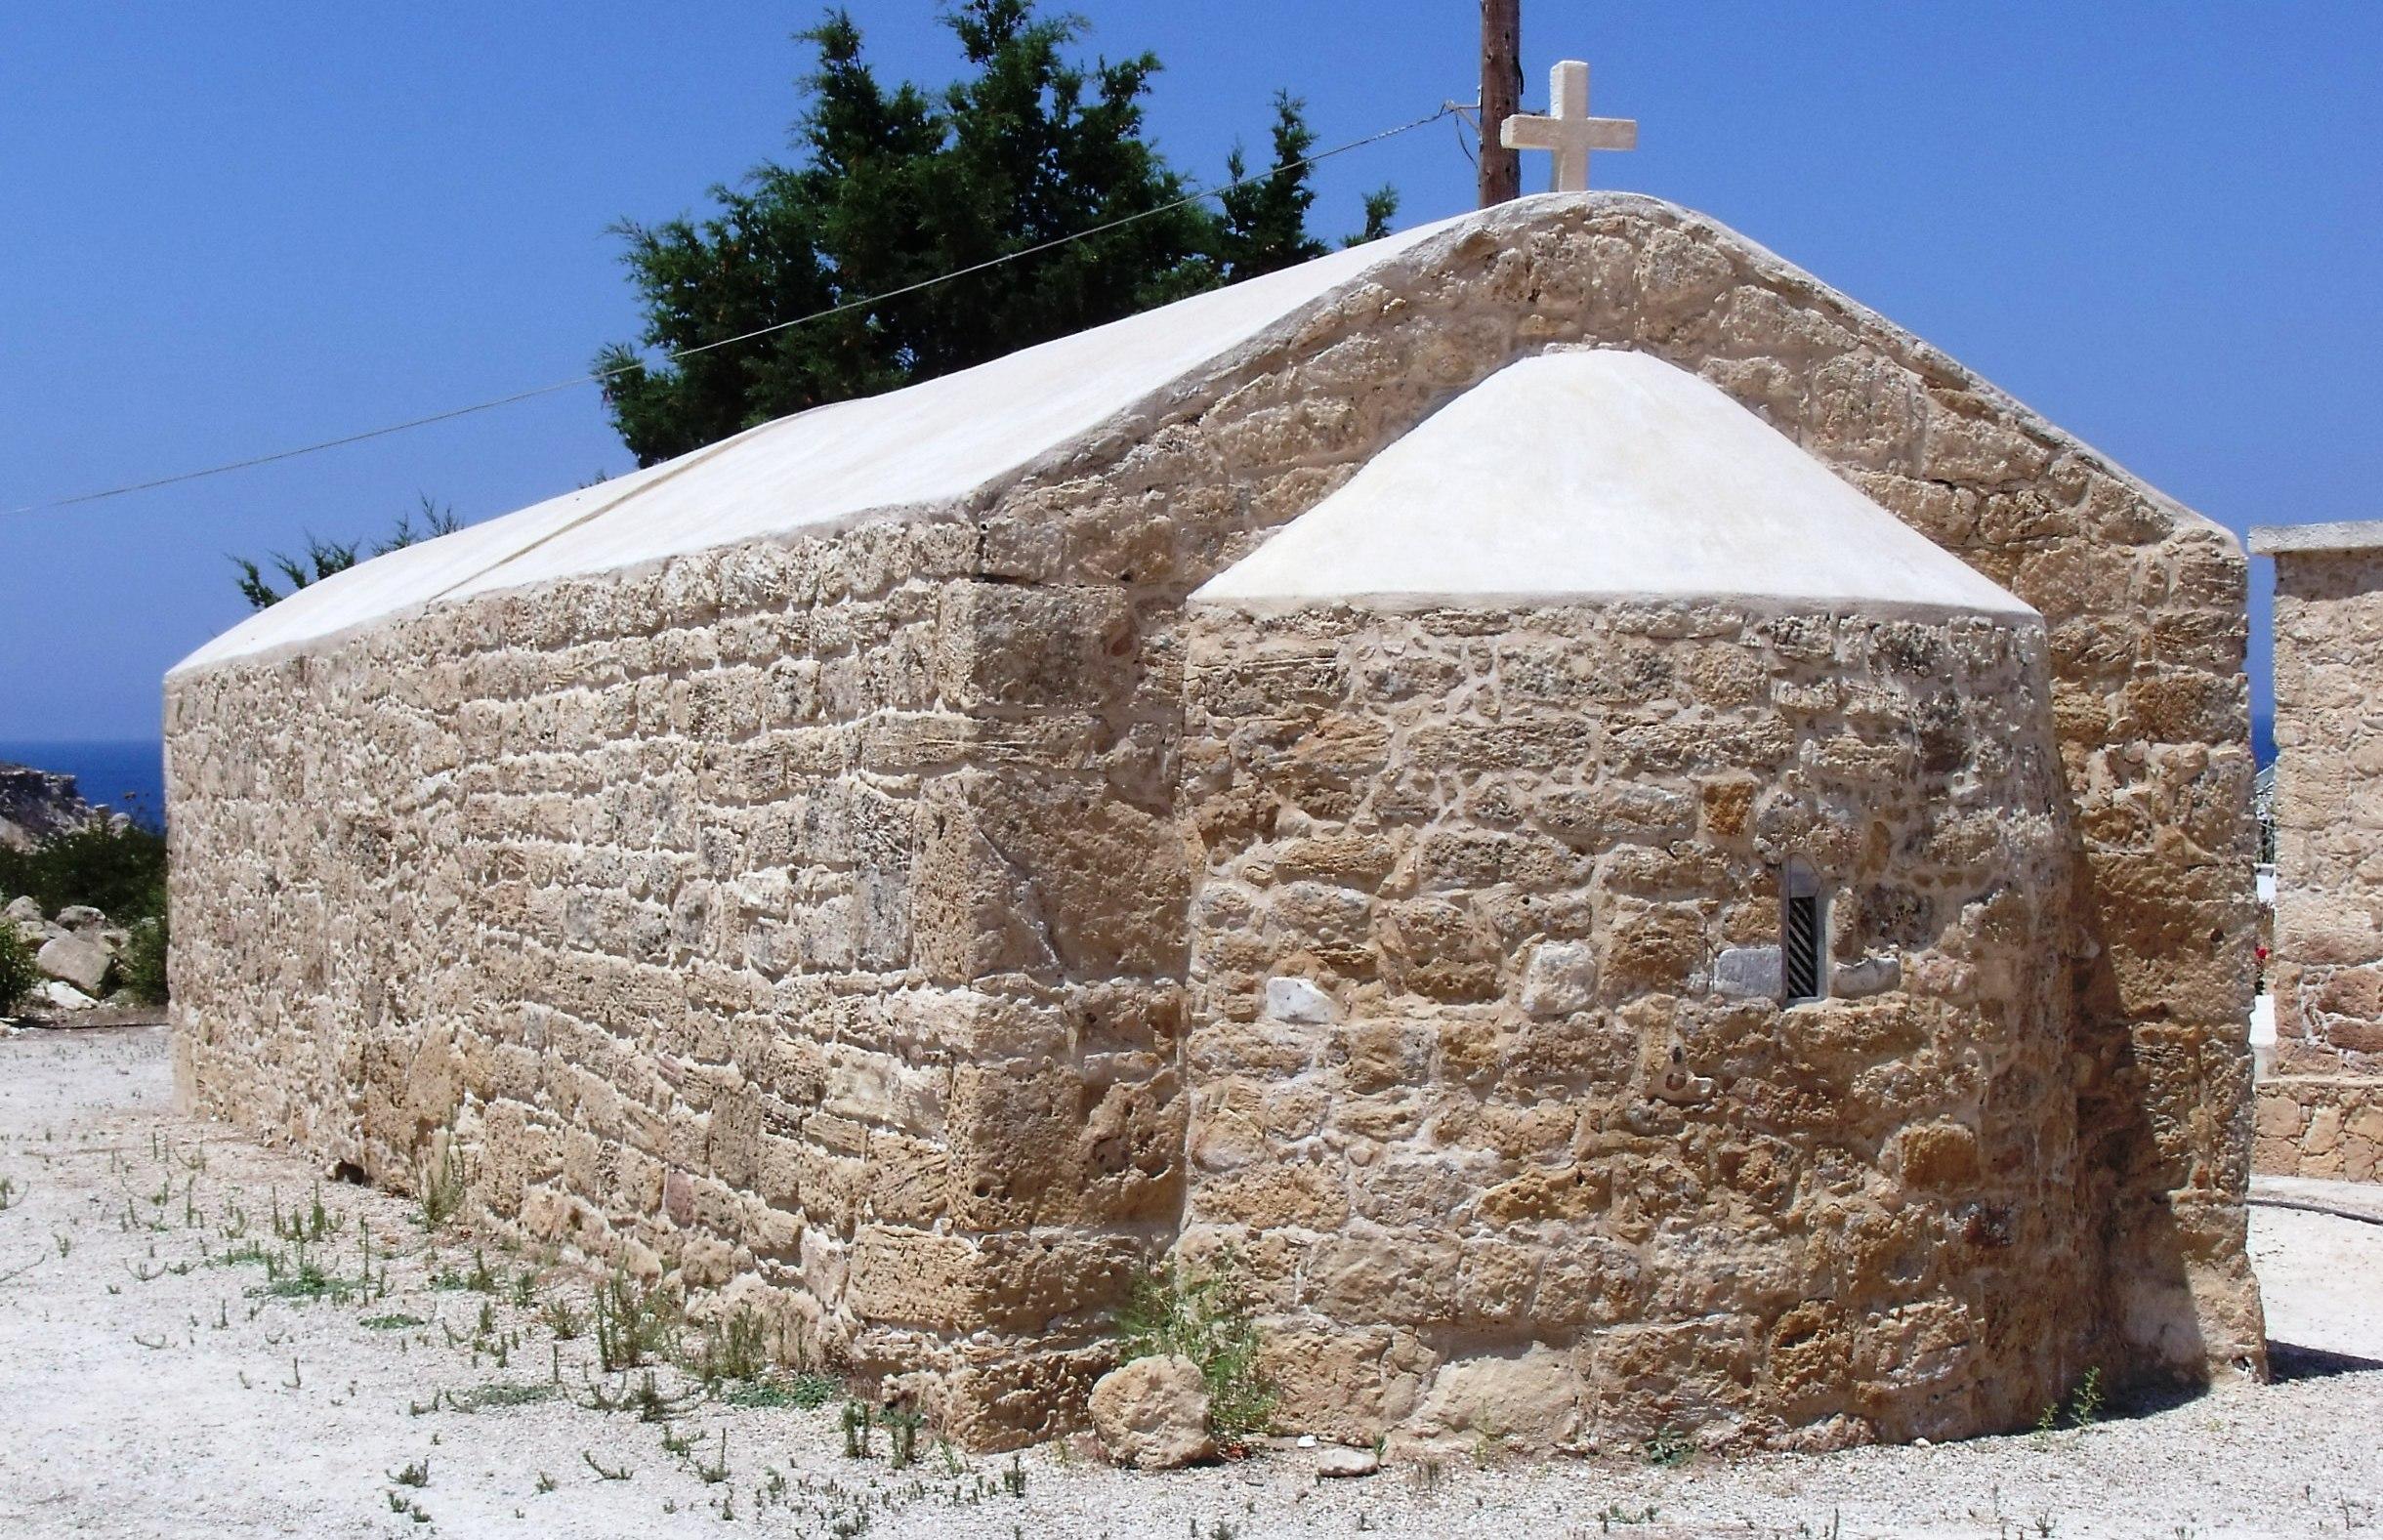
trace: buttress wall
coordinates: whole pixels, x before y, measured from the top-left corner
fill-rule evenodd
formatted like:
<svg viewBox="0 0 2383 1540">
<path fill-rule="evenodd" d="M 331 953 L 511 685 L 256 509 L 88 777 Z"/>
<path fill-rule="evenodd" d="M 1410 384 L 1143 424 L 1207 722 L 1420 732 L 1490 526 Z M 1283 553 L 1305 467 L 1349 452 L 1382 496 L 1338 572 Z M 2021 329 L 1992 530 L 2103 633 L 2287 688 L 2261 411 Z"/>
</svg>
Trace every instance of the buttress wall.
<svg viewBox="0 0 2383 1540">
<path fill-rule="evenodd" d="M 2071 826 L 2077 937 L 2055 959 L 2076 1000 L 2071 1050 L 2088 1210 L 2109 1240 L 2097 1296 L 2113 1330 L 2105 1372 L 2113 1379 L 2199 1383 L 2212 1373 L 2264 1372 L 2263 1318 L 2245 1253 L 2251 1065 L 2247 1035 L 2256 934 L 2245 648 L 2247 562 L 2233 535 L 2156 493 L 1926 345 L 1714 223 L 1644 197 L 1597 195 L 1523 201 L 1484 224 L 1425 243 L 1313 310 L 1278 336 L 1002 491 L 980 517 L 985 571 L 1016 583 L 1123 591 L 1138 619 L 1141 710 L 1162 742 L 1180 732 L 1183 600 L 1322 497 L 1429 411 L 1526 354 L 1578 342 L 1643 350 L 1712 381 L 1899 518 L 2030 604 L 2045 618 L 2054 725 Z M 1149 842 L 1147 858 L 1173 883 L 1189 858 L 1175 829 Z"/>
<path fill-rule="evenodd" d="M 1337 608 L 1260 618 L 1201 606 L 1193 634 L 1186 777 L 1205 865 L 1195 900 L 1187 1253 L 1231 1256 L 1260 1308 L 1290 1422 L 1349 1440 L 1509 1438 L 1533 1447 L 1634 1442 L 1667 1427 L 1758 1445 L 1959 1436 L 2028 1424 L 2097 1359 L 2101 1228 L 2082 1208 L 2070 995 L 2053 959 L 2072 943 L 2067 826 L 2038 630 L 1977 619 L 1919 621 L 1683 604 L 1378 614 Z M 1824 900 L 1821 997 L 1783 1005 L 1781 873 L 1793 862 Z"/>
</svg>

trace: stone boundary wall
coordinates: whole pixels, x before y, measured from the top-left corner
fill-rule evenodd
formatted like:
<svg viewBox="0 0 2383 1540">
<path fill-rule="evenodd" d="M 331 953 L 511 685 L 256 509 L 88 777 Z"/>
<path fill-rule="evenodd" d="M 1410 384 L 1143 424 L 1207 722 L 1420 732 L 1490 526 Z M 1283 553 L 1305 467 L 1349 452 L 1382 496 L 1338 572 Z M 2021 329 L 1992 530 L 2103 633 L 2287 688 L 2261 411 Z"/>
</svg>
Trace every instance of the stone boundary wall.
<svg viewBox="0 0 2383 1540">
<path fill-rule="evenodd" d="M 2253 1169 L 2262 1174 L 2361 1182 L 2383 1181 L 2383 1079 L 2372 1077 L 2285 1076 L 2263 1079 L 2258 1088 Z"/>
<path fill-rule="evenodd" d="M 2374 704 L 2378 679 L 2383 677 L 2383 550 L 2278 551 L 2275 613 L 2277 897 L 2271 986 L 2277 1000 L 2276 1072 L 2285 1076 L 2356 1076 L 2383 1081 L 2383 878 L 2373 870 L 2377 841 L 2383 839 L 2383 717 Z"/>
<path fill-rule="evenodd" d="M 1186 597 L 1443 401 L 1518 356 L 1560 341 L 1639 347 L 1711 378 L 1902 518 L 2043 611 L 2088 953 L 2073 969 L 2088 1210 L 2111 1236 L 2110 1374 L 2186 1380 L 2260 1359 L 2257 1293 L 2243 1258 L 2251 920 L 2242 557 L 2227 534 L 2145 488 L 1926 347 L 1714 225 L 1648 199 L 1609 194 L 1527 201 L 1430 239 L 1007 484 L 903 523 L 733 548 L 652 567 L 463 602 L 168 682 L 177 1018 L 189 1092 L 201 1108 L 399 1183 L 450 1130 L 487 1208 L 698 1284 L 753 1288 L 819 1345 L 870 1367 L 934 1369 L 957 1437 L 995 1447 L 1070 1425 L 1130 1265 L 1168 1242 L 1182 1202 L 1179 1053 L 1192 871 L 1179 800 Z"/>
<path fill-rule="evenodd" d="M 2345 532 L 2368 545 L 2274 548 L 2277 575 L 2275 608 L 2277 899 L 2270 985 L 2278 1003 L 2274 1075 L 2260 1084 L 2255 1169 L 2275 1173 L 2377 1181 L 2376 1145 L 2383 1137 L 2383 876 L 2375 869 L 2375 852 L 2383 837 L 2383 718 L 2373 702 L 2383 671 L 2383 550 L 2374 549 L 2375 527 L 2352 525 Z M 2288 541 L 2303 530 L 2257 531 Z"/>
<path fill-rule="evenodd" d="M 1927 623 L 1704 604 L 1375 615 L 1339 608 L 1259 619 L 1200 606 L 1193 631 L 1186 777 L 1207 865 L 1197 891 L 1186 1084 L 1192 1103 L 1186 1251 L 1232 1255 L 1263 1311 L 1290 1422 L 1340 1438 L 1610 1446 L 1677 1426 L 1722 1441 L 1789 1445 L 1966 1436 L 2026 1426 L 2095 1361 L 2101 1235 L 2081 1215 L 2077 1097 L 2068 1075 L 2073 1003 L 2055 960 L 2077 940 L 2068 897 L 2070 848 L 2039 631 L 1973 619 Z M 1829 904 L 1830 998 L 1781 1009 L 1779 868 L 1792 856 L 1815 867 Z"/>
</svg>

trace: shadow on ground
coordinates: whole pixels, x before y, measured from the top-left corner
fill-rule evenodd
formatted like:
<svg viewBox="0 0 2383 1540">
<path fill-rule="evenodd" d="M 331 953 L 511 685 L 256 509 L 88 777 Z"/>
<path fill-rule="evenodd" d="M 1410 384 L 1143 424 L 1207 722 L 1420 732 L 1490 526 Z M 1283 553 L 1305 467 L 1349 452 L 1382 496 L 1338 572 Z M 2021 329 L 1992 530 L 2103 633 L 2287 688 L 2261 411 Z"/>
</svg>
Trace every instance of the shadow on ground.
<svg viewBox="0 0 2383 1540">
<path fill-rule="evenodd" d="M 2383 1361 L 2355 1354 L 2306 1347 L 2271 1340 L 2268 1345 L 2272 1379 L 2277 1383 L 2323 1379 L 2345 1374 L 2383 1369 Z"/>
</svg>

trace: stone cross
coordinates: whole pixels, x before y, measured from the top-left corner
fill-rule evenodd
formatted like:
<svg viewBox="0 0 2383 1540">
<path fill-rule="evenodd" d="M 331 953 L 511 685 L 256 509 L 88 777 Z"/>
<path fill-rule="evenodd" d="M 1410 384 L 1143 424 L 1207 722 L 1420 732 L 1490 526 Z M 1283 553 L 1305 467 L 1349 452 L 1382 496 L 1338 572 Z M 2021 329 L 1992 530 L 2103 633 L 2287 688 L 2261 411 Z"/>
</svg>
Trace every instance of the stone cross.
<svg viewBox="0 0 2383 1540">
<path fill-rule="evenodd" d="M 1579 191 L 1587 189 L 1589 154 L 1593 150 L 1628 150 L 1637 147 L 1637 121 L 1589 117 L 1589 65 L 1583 61 L 1562 61 L 1552 68 L 1550 90 L 1552 117 L 1518 115 L 1506 118 L 1501 127 L 1501 141 L 1508 148 L 1552 150 L 1554 154 L 1552 188 L 1557 191 Z"/>
</svg>

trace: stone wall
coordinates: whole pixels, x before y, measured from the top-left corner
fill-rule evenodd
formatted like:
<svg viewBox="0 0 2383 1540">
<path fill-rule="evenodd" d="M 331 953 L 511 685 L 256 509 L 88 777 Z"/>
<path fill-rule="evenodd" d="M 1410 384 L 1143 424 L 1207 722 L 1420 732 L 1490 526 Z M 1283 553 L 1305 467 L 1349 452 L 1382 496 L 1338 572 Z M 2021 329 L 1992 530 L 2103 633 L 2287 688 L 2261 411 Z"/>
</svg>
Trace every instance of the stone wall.
<svg viewBox="0 0 2383 1540">
<path fill-rule="evenodd" d="M 957 1436 L 1008 1443 L 1068 1424 L 1129 1266 L 1171 1240 L 1182 1201 L 1180 1055 L 1192 866 L 1179 797 L 1186 597 L 1447 398 L 1522 354 L 1560 341 L 1640 347 L 1705 374 L 1901 516 L 2043 611 L 2085 942 L 2073 971 L 2086 1210 L 2111 1239 L 2111 1376 L 2195 1378 L 2260 1356 L 2256 1292 L 2242 1256 L 2251 917 L 2241 556 L 2224 532 L 2149 491 L 1917 342 L 1710 223 L 1639 197 L 1529 199 L 1423 243 L 1004 484 L 900 523 L 737 547 L 650 568 L 441 604 L 308 645 L 173 677 L 167 691 L 178 1021 L 190 1095 L 206 1109 L 404 1184 L 430 1145 L 452 1139 L 492 1215 L 713 1287 L 747 1289 L 862 1366 L 940 1370 Z"/>
<path fill-rule="evenodd" d="M 2052 734 L 2042 632 L 1989 624 L 1759 613 L 1711 604 L 1379 616 L 1335 609 L 1261 620 L 1203 608 L 1193 635 L 1186 780 L 1207 865 L 1194 899 L 1188 1252 L 1233 1255 L 1263 1309 L 1290 1422 L 1346 1439 L 1504 1436 L 1533 1446 L 1643 1438 L 1665 1425 L 1759 1443 L 1959 1436 L 2024 1425 L 2107 1351 L 2094 1314 L 2103 1238 L 2081 1210 L 2077 1099 L 2069 1079 L 2070 831 Z M 1830 999 L 1780 1007 L 1780 869 L 1791 857 L 1810 863 L 1829 903 Z"/>
<path fill-rule="evenodd" d="M 2375 855 L 2383 835 L 2383 711 L 2375 703 L 2375 684 L 2383 672 L 2383 550 L 2369 547 L 2347 549 L 2278 549 L 2275 615 L 2277 897 L 2269 984 L 2278 1004 L 2274 1078 L 2261 1085 L 2256 1165 L 2264 1172 L 2372 1180 L 2383 1103 L 2383 872 Z"/>
<path fill-rule="evenodd" d="M 2266 1174 L 2362 1182 L 2383 1181 L 2383 1076 L 2277 1076 L 2261 1081 L 2258 1087 L 2254 1169 Z"/>
<path fill-rule="evenodd" d="M 1171 934 L 1113 894 L 1077 891 L 1055 921 L 999 886 L 997 841 L 1033 847 L 1049 824 L 991 791 L 1004 763 L 1082 756 L 1103 736 L 1076 650 L 1107 664 L 1115 637 L 1066 600 L 974 582 L 974 530 L 947 523 L 873 526 L 846 536 L 682 560 L 655 573 L 572 584 L 414 618 L 323 651 L 214 672 L 171 691 L 177 1019 L 185 1079 L 198 1107 L 307 1145 L 401 1189 L 451 1148 L 491 1221 L 758 1306 L 778 1317 L 789 1353 L 828 1361 L 942 1370 L 967 1391 L 955 1407 L 998 1407 L 1030 1432 L 1105 1362 L 1094 1318 L 1171 1227 L 1179 1132 L 1168 1109 L 1173 1031 L 1164 992 L 1135 991 L 1132 976 L 1173 963 L 1135 949 Z M 1080 993 L 1004 971 L 1063 967 L 1089 956 L 1105 983 Z M 1005 1404 L 1021 1373 L 1052 1383 Z M 1099 828 L 1090 797 L 1071 811 L 1078 827 Z"/>
</svg>

